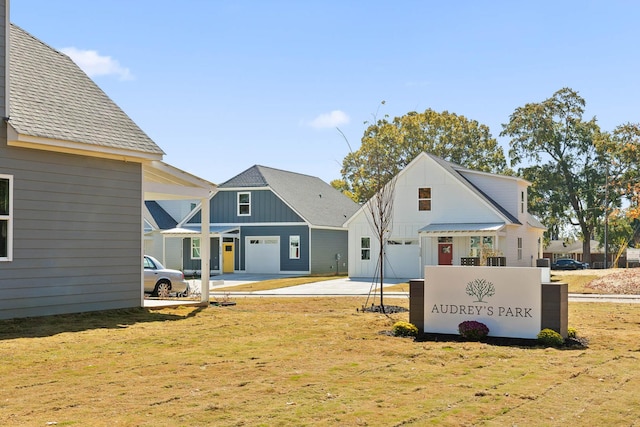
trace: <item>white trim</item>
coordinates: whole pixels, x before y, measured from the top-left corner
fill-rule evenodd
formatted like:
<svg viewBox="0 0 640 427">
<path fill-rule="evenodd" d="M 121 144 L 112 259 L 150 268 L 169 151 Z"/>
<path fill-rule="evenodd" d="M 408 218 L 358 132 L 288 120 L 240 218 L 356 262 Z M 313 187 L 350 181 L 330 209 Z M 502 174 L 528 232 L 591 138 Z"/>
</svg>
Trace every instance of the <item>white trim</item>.
<svg viewBox="0 0 640 427">
<path fill-rule="evenodd" d="M 129 150 L 121 148 L 108 147 L 83 143 L 23 135 L 18 133 L 9 122 L 7 139 L 7 145 L 10 146 L 71 154 L 133 162 L 140 163 L 150 160 L 161 160 L 164 153 L 157 153 Z"/>
<path fill-rule="evenodd" d="M 369 236 L 361 236 L 360 235 L 358 249 L 359 247 L 359 257 L 360 255 L 359 261 L 371 261 L 372 249 L 372 238 Z M 369 243 L 369 244 L 368 248 L 362 246 L 363 239 L 368 239 Z M 363 250 L 368 250 L 369 256 L 369 258 L 363 258 Z"/>
<path fill-rule="evenodd" d="M 192 260 L 200 260 L 201 258 L 201 254 L 202 240 L 200 237 L 196 236 L 192 236 L 191 238 L 190 236 L 190 256 Z M 196 257 L 194 254 L 195 243 L 196 239 L 198 242 L 197 248 L 199 255 Z"/>
<path fill-rule="evenodd" d="M 252 191 L 255 190 L 272 190 L 270 187 L 266 186 L 262 187 L 226 187 L 222 188 L 218 187 L 218 191 L 223 192 L 246 192 L 248 188 Z"/>
<path fill-rule="evenodd" d="M 294 226 L 309 225 L 305 222 L 263 222 L 265 223 L 255 222 L 248 223 L 242 222 L 232 222 L 230 223 L 212 223 L 211 226 L 221 227 L 238 228 L 242 227 L 255 226 Z M 186 223 L 182 222 L 176 226 L 179 227 L 201 227 L 201 223 Z M 337 230 L 346 230 L 343 228 L 337 228 Z M 315 228 L 323 228 L 321 227 L 312 227 Z"/>
<path fill-rule="evenodd" d="M 10 101 L 9 97 L 10 91 L 10 74 L 9 70 L 10 66 L 10 14 L 9 0 L 5 1 L 5 35 L 4 58 L 4 107 L 4 117 L 10 117 Z"/>
<path fill-rule="evenodd" d="M 301 240 L 300 235 L 289 235 L 289 259 L 300 259 L 301 244 Z M 297 249 L 297 254 L 292 254 L 293 247 Z M 293 246 L 294 240 L 297 240 L 297 246 Z"/>
<path fill-rule="evenodd" d="M 8 195 L 9 206 L 7 215 L 0 215 L 0 219 L 7 222 L 7 256 L 3 257 L 0 257 L 0 262 L 11 262 L 13 259 L 13 210 L 14 200 L 13 185 L 14 179 L 13 175 L 0 174 L 0 179 L 4 179 L 8 180 L 9 187 L 8 190 L 9 194 Z"/>
<path fill-rule="evenodd" d="M 236 215 L 240 217 L 242 217 L 251 216 L 252 208 L 252 193 L 249 191 L 245 191 L 241 192 L 237 192 L 236 195 Z M 247 213 L 241 213 L 241 206 L 247 206 L 248 204 L 249 212 Z M 248 195 L 248 202 L 241 202 L 240 199 L 242 195 Z"/>
</svg>

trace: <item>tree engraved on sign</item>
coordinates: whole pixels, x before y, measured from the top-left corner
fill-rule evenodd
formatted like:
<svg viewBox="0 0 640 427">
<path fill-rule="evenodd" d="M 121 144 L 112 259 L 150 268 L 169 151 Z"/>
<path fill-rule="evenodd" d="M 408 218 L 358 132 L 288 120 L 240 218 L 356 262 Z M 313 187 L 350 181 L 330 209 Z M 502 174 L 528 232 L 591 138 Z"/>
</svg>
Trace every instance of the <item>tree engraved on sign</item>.
<svg viewBox="0 0 640 427">
<path fill-rule="evenodd" d="M 467 284 L 466 289 L 466 294 L 478 298 L 473 302 L 478 302 L 487 303 L 483 299 L 494 295 L 495 291 L 494 285 L 490 282 L 484 279 L 475 279 Z"/>
</svg>

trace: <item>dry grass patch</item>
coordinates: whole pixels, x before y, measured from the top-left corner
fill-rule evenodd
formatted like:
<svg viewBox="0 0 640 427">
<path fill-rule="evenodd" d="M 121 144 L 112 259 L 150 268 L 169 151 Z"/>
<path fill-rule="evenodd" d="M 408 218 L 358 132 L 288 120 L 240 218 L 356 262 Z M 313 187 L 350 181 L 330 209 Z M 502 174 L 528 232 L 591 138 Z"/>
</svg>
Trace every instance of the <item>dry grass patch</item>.
<svg viewBox="0 0 640 427">
<path fill-rule="evenodd" d="M 256 426 L 323 425 L 357 426 L 490 425 L 632 425 L 640 416 L 637 404 L 640 304 L 570 303 L 570 324 L 590 340 L 589 348 L 577 350 L 492 345 L 462 342 L 421 342 L 384 335 L 397 320 L 408 320 L 407 312 L 389 316 L 355 311 L 363 304 L 362 298 L 240 298 L 233 307 L 179 308 L 152 311 L 137 309 L 0 322 L 0 355 L 5 362 L 0 369 L 0 425 L 32 425 L 153 426 L 176 425 Z M 402 298 L 393 300 L 392 304 L 409 304 Z"/>
<path fill-rule="evenodd" d="M 587 294 L 598 293 L 597 291 L 592 288 L 588 287 L 589 283 L 595 279 L 596 279 L 600 276 L 594 275 L 571 275 L 567 274 L 563 275 L 552 274 L 551 279 L 552 282 L 562 282 L 568 284 L 568 292 L 571 293 Z"/>
</svg>

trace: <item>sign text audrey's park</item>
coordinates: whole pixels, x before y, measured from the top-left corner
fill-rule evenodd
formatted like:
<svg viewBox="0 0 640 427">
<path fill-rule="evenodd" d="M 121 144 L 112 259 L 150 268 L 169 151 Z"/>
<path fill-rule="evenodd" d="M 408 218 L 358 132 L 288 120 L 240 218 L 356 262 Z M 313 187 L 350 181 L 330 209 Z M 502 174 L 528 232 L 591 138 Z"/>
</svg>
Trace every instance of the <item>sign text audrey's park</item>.
<svg viewBox="0 0 640 427">
<path fill-rule="evenodd" d="M 484 323 L 490 330 L 489 336 L 524 338 L 535 339 L 540 331 L 541 319 L 541 274 L 539 268 L 514 267 L 429 266 L 428 266 L 425 268 L 424 293 L 424 331 L 430 333 L 458 334 L 458 326 L 462 321 L 473 320 Z"/>
</svg>

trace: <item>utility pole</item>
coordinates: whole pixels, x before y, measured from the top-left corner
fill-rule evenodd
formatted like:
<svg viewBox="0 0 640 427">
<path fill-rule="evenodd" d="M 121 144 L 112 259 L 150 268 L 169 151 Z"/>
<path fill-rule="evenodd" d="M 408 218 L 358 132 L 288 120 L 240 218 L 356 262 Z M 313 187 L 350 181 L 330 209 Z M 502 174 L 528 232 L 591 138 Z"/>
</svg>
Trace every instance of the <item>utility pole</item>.
<svg viewBox="0 0 640 427">
<path fill-rule="evenodd" d="M 607 161 L 606 171 L 605 184 L 605 189 L 604 212 L 605 216 L 604 229 L 604 269 L 608 269 L 608 184 L 609 166 Z"/>
</svg>

